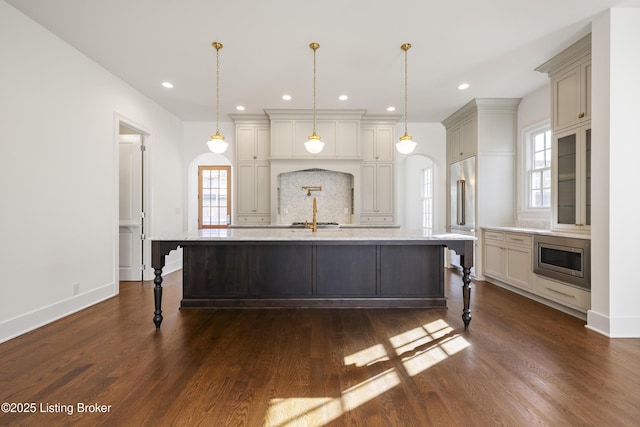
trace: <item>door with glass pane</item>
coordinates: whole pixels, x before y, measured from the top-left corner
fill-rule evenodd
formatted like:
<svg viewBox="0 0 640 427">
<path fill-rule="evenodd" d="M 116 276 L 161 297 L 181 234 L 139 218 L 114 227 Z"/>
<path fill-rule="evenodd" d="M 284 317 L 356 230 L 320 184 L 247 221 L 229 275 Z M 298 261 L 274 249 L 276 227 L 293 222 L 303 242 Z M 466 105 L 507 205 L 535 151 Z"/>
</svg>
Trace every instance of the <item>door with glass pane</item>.
<svg viewBox="0 0 640 427">
<path fill-rule="evenodd" d="M 199 229 L 208 228 L 217 228 L 228 227 L 230 223 L 231 213 L 231 208 L 230 204 L 231 196 L 231 191 L 230 166 L 199 166 L 198 175 L 199 190 L 198 199 L 199 203 L 198 218 Z"/>
<path fill-rule="evenodd" d="M 554 171 L 555 195 L 554 222 L 555 228 L 587 230 L 590 228 L 591 200 L 590 194 L 591 190 L 591 132 L 590 125 L 585 125 L 555 135 L 554 148 L 555 160 Z"/>
</svg>

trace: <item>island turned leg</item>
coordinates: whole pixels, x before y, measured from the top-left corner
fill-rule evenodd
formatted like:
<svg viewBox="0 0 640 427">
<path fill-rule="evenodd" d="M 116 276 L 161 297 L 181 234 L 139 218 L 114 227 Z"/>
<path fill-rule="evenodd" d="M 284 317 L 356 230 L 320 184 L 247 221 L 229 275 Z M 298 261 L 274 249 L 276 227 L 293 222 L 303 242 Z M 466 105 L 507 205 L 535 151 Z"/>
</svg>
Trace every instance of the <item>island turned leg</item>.
<svg viewBox="0 0 640 427">
<path fill-rule="evenodd" d="M 469 326 L 471 320 L 470 307 L 470 298 L 471 290 L 470 285 L 471 279 L 470 277 L 471 267 L 464 266 L 464 261 L 461 255 L 461 261 L 463 273 L 463 310 L 462 319 L 465 326 L 465 330 L 467 330 Z"/>
<path fill-rule="evenodd" d="M 156 328 L 160 328 L 160 323 L 161 325 L 163 319 L 161 306 L 162 302 L 162 268 L 157 268 L 159 269 L 154 269 L 155 276 L 154 281 L 155 285 L 154 290 L 154 296 L 155 308 L 153 320 Z"/>
</svg>

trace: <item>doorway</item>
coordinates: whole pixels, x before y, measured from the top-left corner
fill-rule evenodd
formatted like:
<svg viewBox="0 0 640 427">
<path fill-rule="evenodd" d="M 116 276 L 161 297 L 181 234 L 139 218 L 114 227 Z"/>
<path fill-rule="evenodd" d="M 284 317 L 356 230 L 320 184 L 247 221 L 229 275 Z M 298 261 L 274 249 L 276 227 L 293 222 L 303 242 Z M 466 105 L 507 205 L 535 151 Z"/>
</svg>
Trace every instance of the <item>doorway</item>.
<svg viewBox="0 0 640 427">
<path fill-rule="evenodd" d="M 144 134 L 137 130 L 120 123 L 119 128 L 119 244 L 119 281 L 140 281 L 144 279 L 144 241 L 145 225 L 143 171 L 144 173 Z"/>
</svg>

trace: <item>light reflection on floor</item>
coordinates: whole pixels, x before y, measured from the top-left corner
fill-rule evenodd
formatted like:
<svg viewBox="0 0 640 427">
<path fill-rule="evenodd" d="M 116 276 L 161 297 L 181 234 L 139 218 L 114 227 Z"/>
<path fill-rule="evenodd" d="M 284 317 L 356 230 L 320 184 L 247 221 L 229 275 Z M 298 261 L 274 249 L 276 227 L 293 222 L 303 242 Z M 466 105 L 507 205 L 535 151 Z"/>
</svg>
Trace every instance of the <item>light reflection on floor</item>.
<svg viewBox="0 0 640 427">
<path fill-rule="evenodd" d="M 344 365 L 359 368 L 389 361 L 393 358 L 400 358 L 403 369 L 411 376 L 417 375 L 452 355 L 470 346 L 469 342 L 459 335 L 453 333 L 453 329 L 443 320 L 438 320 L 389 338 L 389 343 L 395 351 L 395 355 L 389 355 L 381 343 L 344 357 Z M 302 426 L 306 427 L 321 426 L 364 404 L 400 384 L 400 380 L 395 368 L 391 368 L 342 391 L 340 398 L 323 397 L 307 398 L 301 397 L 272 399 L 265 420 L 265 425 L 271 427 L 287 427 Z"/>
</svg>

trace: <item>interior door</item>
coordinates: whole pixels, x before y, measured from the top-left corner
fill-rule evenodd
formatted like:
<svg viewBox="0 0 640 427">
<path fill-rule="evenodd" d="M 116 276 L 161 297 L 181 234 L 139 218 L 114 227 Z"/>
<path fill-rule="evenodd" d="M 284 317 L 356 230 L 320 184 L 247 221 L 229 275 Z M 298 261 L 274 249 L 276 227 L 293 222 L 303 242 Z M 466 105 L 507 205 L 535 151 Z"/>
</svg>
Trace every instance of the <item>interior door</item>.
<svg viewBox="0 0 640 427">
<path fill-rule="evenodd" d="M 139 281 L 143 279 L 143 214 L 142 185 L 142 135 L 126 134 L 128 135 L 120 135 L 119 148 L 119 277 L 121 281 Z"/>
</svg>

